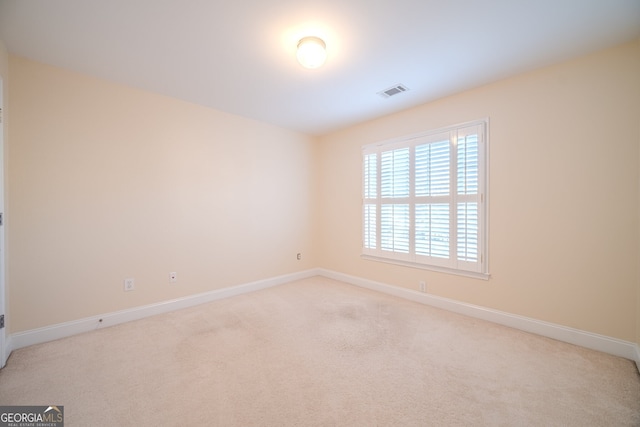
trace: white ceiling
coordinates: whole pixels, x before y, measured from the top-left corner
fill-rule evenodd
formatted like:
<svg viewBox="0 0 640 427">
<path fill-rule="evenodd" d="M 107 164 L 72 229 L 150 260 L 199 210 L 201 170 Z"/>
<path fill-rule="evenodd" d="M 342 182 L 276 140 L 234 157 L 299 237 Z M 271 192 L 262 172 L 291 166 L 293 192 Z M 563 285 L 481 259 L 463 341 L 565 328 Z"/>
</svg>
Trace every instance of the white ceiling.
<svg viewBox="0 0 640 427">
<path fill-rule="evenodd" d="M 316 136 L 506 77 L 640 37 L 640 0 L 202 0 L 0 0 L 0 36 L 11 53 L 295 130 Z M 317 70 L 304 69 L 295 60 L 296 41 L 307 35 L 321 36 L 328 46 L 327 65 Z M 411 90 L 386 100 L 376 93 L 399 83 Z"/>
</svg>

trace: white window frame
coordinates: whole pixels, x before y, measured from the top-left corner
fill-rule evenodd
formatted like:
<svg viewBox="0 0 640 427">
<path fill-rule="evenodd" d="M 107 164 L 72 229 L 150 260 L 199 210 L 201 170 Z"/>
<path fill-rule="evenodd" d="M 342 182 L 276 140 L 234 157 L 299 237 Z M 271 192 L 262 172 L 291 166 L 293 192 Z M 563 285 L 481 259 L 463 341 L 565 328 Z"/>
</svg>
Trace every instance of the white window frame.
<svg viewBox="0 0 640 427">
<path fill-rule="evenodd" d="M 488 200 L 489 178 L 489 118 L 459 124 L 399 138 L 366 145 L 362 147 L 362 259 L 377 261 L 489 280 L 489 205 Z M 416 197 L 415 147 L 439 141 L 442 147 L 442 137 L 448 133 L 449 143 L 449 192 L 444 196 Z M 435 204 L 448 204 L 448 257 L 416 255 L 416 244 L 416 205 L 422 207 Z M 406 196 L 386 198 L 381 196 L 381 169 L 382 153 L 406 149 L 410 150 L 409 161 L 409 192 Z M 478 138 L 478 192 L 471 194 L 458 194 L 457 167 L 457 149 L 458 139 L 471 129 Z M 381 249 L 381 216 L 382 206 L 396 205 L 409 206 L 408 250 Z M 477 240 L 475 261 L 470 262 L 458 259 L 458 235 L 457 210 L 460 203 L 477 203 Z M 370 182 L 367 172 L 369 167 L 375 167 L 376 183 Z M 368 222 L 367 211 L 375 213 L 375 221 Z M 404 239 L 400 242 L 404 245 Z"/>
</svg>

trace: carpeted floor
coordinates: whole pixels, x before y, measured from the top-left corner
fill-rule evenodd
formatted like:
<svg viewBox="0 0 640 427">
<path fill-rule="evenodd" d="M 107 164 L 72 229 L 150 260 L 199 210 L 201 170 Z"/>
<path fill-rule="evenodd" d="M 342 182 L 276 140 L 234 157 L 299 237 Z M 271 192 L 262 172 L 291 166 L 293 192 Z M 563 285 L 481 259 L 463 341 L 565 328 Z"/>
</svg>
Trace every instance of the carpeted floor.
<svg viewBox="0 0 640 427">
<path fill-rule="evenodd" d="M 0 405 L 64 405 L 66 426 L 543 426 L 640 426 L 640 379 L 634 362 L 323 278 L 316 277 L 252 293 L 15 351 L 0 374 Z"/>
</svg>

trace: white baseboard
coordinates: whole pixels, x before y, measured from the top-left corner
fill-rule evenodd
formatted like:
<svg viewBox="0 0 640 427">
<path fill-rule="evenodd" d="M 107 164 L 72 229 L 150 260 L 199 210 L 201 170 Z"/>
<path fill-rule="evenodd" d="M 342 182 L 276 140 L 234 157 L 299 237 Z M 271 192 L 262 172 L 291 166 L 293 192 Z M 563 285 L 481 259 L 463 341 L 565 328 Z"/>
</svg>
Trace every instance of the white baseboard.
<svg viewBox="0 0 640 427">
<path fill-rule="evenodd" d="M 267 279 L 159 303 L 77 320 L 8 335 L 5 341 L 5 349 L 7 357 L 13 350 L 28 346 L 54 340 L 97 329 L 115 325 L 243 294 L 318 275 L 394 296 L 510 327 L 625 358 L 635 361 L 640 371 L 640 345 L 609 337 L 538 320 L 465 303 L 416 291 L 341 273 L 330 270 L 318 268 Z"/>
<path fill-rule="evenodd" d="M 173 311 L 243 294 L 318 275 L 318 269 L 312 269 L 304 271 L 253 282 L 163 302 L 134 308 L 81 319 L 17 333 L 10 335 L 7 340 L 7 356 L 12 351 L 23 347 L 46 342 L 98 329 Z"/>
<path fill-rule="evenodd" d="M 362 278 L 348 275 L 325 269 L 319 269 L 319 274 L 325 277 L 417 302 L 476 318 L 481 319 L 550 338 L 599 351 L 635 361 L 640 371 L 640 348 L 638 344 L 551 323 L 465 303 L 450 299 L 424 293 Z"/>
</svg>

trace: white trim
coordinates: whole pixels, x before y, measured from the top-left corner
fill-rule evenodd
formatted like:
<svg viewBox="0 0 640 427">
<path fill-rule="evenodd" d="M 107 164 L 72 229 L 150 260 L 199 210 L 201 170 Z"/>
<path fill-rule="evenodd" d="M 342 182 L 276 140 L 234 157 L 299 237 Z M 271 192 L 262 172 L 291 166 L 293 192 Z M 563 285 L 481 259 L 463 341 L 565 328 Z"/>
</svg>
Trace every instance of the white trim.
<svg viewBox="0 0 640 427">
<path fill-rule="evenodd" d="M 4 367 L 8 361 L 8 359 L 14 349 L 13 346 L 12 336 L 10 334 L 6 334 L 5 336 L 4 351 L 4 355 L 1 356 L 4 358 L 5 363 Z"/>
<path fill-rule="evenodd" d="M 635 361 L 640 370 L 640 348 L 638 344 L 564 326 L 508 313 L 416 291 L 341 273 L 321 268 L 319 274 L 325 277 L 424 304 L 521 330 L 561 341 L 621 357 Z"/>
<path fill-rule="evenodd" d="M 0 368 L 4 367 L 10 353 L 8 346 L 9 339 L 6 332 L 8 327 L 7 323 L 8 319 L 6 315 L 7 300 L 6 273 L 6 261 L 7 257 L 6 252 L 5 231 L 6 227 L 3 223 L 0 227 L 0 315 L 5 315 L 5 326 L 0 331 Z M 0 76 L 0 215 L 3 215 L 3 222 L 6 222 L 5 204 L 5 188 L 6 184 L 5 175 L 6 144 L 4 140 L 6 109 L 4 106 L 4 102 L 6 90 L 3 76 Z"/>
<path fill-rule="evenodd" d="M 449 268 L 440 266 L 397 259 L 382 257 L 366 254 L 361 254 L 360 258 L 364 260 L 387 263 L 392 264 L 419 269 L 427 270 L 451 274 L 485 280 L 489 280 L 492 276 L 488 273 L 476 272 Z"/>
<path fill-rule="evenodd" d="M 488 125 L 490 117 L 486 115 L 486 117 L 479 119 L 442 127 L 435 129 L 410 134 L 379 141 L 368 143 L 362 146 L 361 148 L 363 152 L 367 150 L 375 150 L 376 147 L 381 147 L 401 143 L 413 143 L 414 140 L 424 138 L 441 133 L 445 133 L 462 128 L 478 125 L 487 124 L 487 132 L 488 130 Z"/>
<path fill-rule="evenodd" d="M 198 305 L 255 291 L 318 275 L 368 289 L 499 324 L 621 357 L 635 361 L 640 371 L 640 345 L 634 343 L 534 319 L 469 304 L 437 296 L 320 268 L 317 268 L 217 290 L 164 302 L 77 320 L 8 335 L 5 344 L 7 358 L 13 350 L 94 330 Z"/>
<path fill-rule="evenodd" d="M 163 302 L 81 319 L 30 330 L 13 334 L 9 338 L 8 343 L 9 351 L 70 336 L 94 330 L 173 311 L 243 294 L 315 276 L 319 274 L 316 268 L 304 271 L 280 276 L 231 287 L 216 290 Z"/>
</svg>

